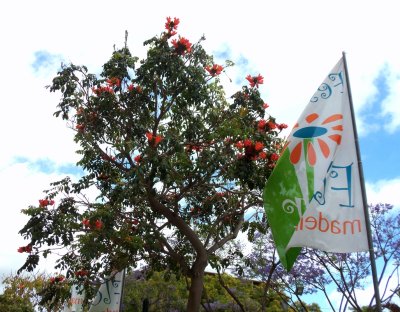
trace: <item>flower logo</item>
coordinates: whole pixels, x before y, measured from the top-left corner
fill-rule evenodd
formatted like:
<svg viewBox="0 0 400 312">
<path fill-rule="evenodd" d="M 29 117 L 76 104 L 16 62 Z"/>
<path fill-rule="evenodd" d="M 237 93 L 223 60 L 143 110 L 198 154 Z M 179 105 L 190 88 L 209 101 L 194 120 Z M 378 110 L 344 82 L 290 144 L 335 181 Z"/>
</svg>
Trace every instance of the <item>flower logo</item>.
<svg viewBox="0 0 400 312">
<path fill-rule="evenodd" d="M 294 127 L 292 133 L 292 138 L 298 138 L 299 140 L 290 153 L 290 160 L 292 164 L 297 164 L 300 160 L 303 149 L 305 152 L 305 156 L 310 166 L 314 166 L 317 161 L 317 155 L 316 148 L 319 148 L 322 154 L 326 158 L 328 158 L 331 152 L 327 139 L 328 139 L 339 145 L 341 144 L 343 126 L 340 122 L 344 119 L 342 114 L 334 114 L 328 117 L 319 124 L 318 120 L 320 116 L 316 113 L 312 113 L 305 117 L 306 126 L 300 127 L 298 122 Z"/>
</svg>

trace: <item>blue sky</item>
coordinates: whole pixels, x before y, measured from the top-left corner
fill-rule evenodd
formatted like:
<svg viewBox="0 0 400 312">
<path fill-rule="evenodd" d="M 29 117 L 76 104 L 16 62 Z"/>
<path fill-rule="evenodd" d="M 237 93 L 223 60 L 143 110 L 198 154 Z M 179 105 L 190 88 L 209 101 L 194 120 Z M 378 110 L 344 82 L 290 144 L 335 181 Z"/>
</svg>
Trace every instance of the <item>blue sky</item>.
<svg viewBox="0 0 400 312">
<path fill-rule="evenodd" d="M 366 124 L 370 124 L 371 129 L 367 133 L 360 136 L 360 147 L 362 154 L 364 173 L 370 181 L 376 181 L 384 179 L 393 179 L 399 176 L 400 168 L 398 149 L 400 145 L 400 132 L 398 128 L 388 133 L 383 127 L 391 122 L 391 115 L 382 114 L 383 109 L 382 105 L 390 93 L 388 82 L 386 78 L 388 71 L 386 65 L 379 73 L 374 82 L 378 91 L 376 96 L 361 110 L 359 116 Z"/>
<path fill-rule="evenodd" d="M 389 202 L 400 208 L 400 158 L 397 151 L 400 144 L 400 49 L 396 43 L 400 27 L 395 0 L 363 1 L 362 10 L 357 2 L 342 0 L 327 2 L 312 0 L 265 1 L 255 0 L 247 4 L 239 1 L 223 2 L 204 0 L 193 10 L 187 1 L 162 1 L 134 3 L 130 1 L 120 0 L 116 9 L 107 1 L 88 2 L 39 0 L 35 2 L 28 1 L 4 3 L 0 14 L 0 36 L 4 43 L 0 60 L 2 93 L 0 123 L 1 142 L 0 165 L 0 180 L 4 217 L 0 219 L 0 236 L 6 238 L 0 252 L 0 275 L 16 271 L 23 264 L 24 256 L 16 252 L 17 248 L 25 243 L 17 233 L 26 221 L 19 211 L 31 204 L 36 204 L 49 184 L 68 175 L 78 177 L 82 171 L 74 165 L 78 160 L 72 131 L 66 123 L 52 116 L 59 99 L 57 94 L 50 94 L 45 86 L 50 84 L 62 62 L 88 65 L 89 71 L 96 72 L 111 53 L 114 43 L 117 47 L 123 44 L 125 30 L 129 31 L 128 44 L 133 54 L 143 56 L 143 41 L 163 31 L 166 16 L 181 18 L 180 33 L 194 42 L 205 34 L 204 48 L 219 60 L 231 59 L 236 65 L 223 77 L 227 95 L 245 83 L 246 74 L 264 75 L 264 83 L 260 88 L 263 97 L 270 105 L 269 112 L 281 123 L 294 124 L 317 87 L 346 50 L 369 202 Z M 51 259 L 41 267 L 50 270 Z"/>
</svg>

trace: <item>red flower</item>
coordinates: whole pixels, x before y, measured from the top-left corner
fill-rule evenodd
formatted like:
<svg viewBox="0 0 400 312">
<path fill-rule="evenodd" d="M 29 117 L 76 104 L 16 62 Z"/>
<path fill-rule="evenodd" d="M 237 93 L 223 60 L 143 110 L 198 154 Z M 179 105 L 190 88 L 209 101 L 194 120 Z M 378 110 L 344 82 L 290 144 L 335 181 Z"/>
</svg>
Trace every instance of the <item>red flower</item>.
<svg viewBox="0 0 400 312">
<path fill-rule="evenodd" d="M 269 107 L 269 104 L 265 103 L 264 102 L 263 107 L 265 109 Z"/>
<path fill-rule="evenodd" d="M 153 134 L 150 132 L 148 132 L 147 131 L 146 136 L 149 142 L 152 141 L 153 137 Z"/>
<path fill-rule="evenodd" d="M 107 79 L 107 84 L 110 86 L 115 86 L 119 87 L 121 84 L 121 82 L 119 78 L 115 77 L 110 77 L 112 78 Z"/>
<path fill-rule="evenodd" d="M 200 151 L 202 150 L 202 146 L 194 144 L 189 144 L 187 145 L 186 145 L 185 149 L 190 152 L 191 151 Z"/>
<path fill-rule="evenodd" d="M 289 126 L 287 124 L 281 123 L 283 124 L 278 124 L 277 126 L 279 130 L 282 130 L 287 128 Z"/>
<path fill-rule="evenodd" d="M 177 30 L 177 27 L 180 21 L 178 18 L 174 18 L 173 20 L 169 17 L 167 17 L 167 22 L 165 24 L 165 29 L 167 29 L 168 38 L 169 37 L 171 37 L 178 33 L 174 30 Z"/>
<path fill-rule="evenodd" d="M 258 128 L 259 130 L 263 130 L 265 127 L 267 123 L 264 119 L 263 119 L 259 121 L 258 124 Z"/>
<path fill-rule="evenodd" d="M 56 283 L 61 282 L 64 280 L 64 276 L 60 275 L 59 276 L 53 277 L 50 278 L 50 283 L 52 284 Z"/>
<path fill-rule="evenodd" d="M 252 145 L 252 141 L 249 139 L 245 139 L 243 143 L 245 147 L 250 147 Z"/>
<path fill-rule="evenodd" d="M 157 146 L 163 139 L 163 137 L 159 135 L 155 136 L 150 132 L 148 132 L 147 131 L 146 136 L 149 142 L 149 144 L 154 144 L 152 145 Z"/>
<path fill-rule="evenodd" d="M 249 75 L 245 78 L 249 81 L 251 87 L 257 87 L 258 89 L 259 84 L 263 84 L 263 79 L 264 79 L 260 74 L 257 76 L 253 76 Z"/>
<path fill-rule="evenodd" d="M 101 157 L 103 160 L 108 161 L 114 161 L 117 159 L 113 156 L 110 156 L 106 154 L 102 154 Z"/>
<path fill-rule="evenodd" d="M 279 159 L 279 155 L 275 154 L 277 153 L 272 153 L 270 156 L 271 161 L 277 161 Z"/>
<path fill-rule="evenodd" d="M 83 114 L 84 110 L 84 108 L 83 107 L 79 107 L 77 110 L 76 114 L 79 115 Z"/>
<path fill-rule="evenodd" d="M 277 128 L 277 127 L 276 123 L 271 121 L 269 121 L 268 124 L 269 129 L 272 129 L 270 130 L 275 129 Z"/>
<path fill-rule="evenodd" d="M 186 38 L 182 37 L 180 37 L 179 40 L 174 39 L 173 41 L 172 39 L 172 45 L 174 46 L 175 50 L 175 52 L 179 55 L 184 55 L 191 52 L 191 48 L 192 44 Z"/>
<path fill-rule="evenodd" d="M 212 77 L 213 77 L 220 74 L 222 72 L 223 68 L 221 65 L 215 64 L 210 68 L 210 66 L 206 66 L 205 68 Z"/>
<path fill-rule="evenodd" d="M 142 88 L 140 86 L 136 86 L 136 87 L 132 84 L 131 84 L 128 86 L 128 90 L 131 92 L 133 92 L 135 89 L 137 93 L 141 93 L 142 92 Z"/>
<path fill-rule="evenodd" d="M 259 153 L 259 158 L 264 159 L 266 159 L 267 155 L 266 152 L 262 151 Z"/>
<path fill-rule="evenodd" d="M 85 125 L 83 124 L 78 124 L 77 123 L 76 128 L 79 132 L 83 132 L 85 129 Z"/>
<path fill-rule="evenodd" d="M 90 225 L 90 220 L 85 218 L 82 220 L 82 222 L 85 227 L 89 227 Z"/>
<path fill-rule="evenodd" d="M 242 149 L 244 146 L 243 142 L 242 141 L 238 141 L 235 145 L 238 149 Z"/>
<path fill-rule="evenodd" d="M 79 277 L 87 276 L 88 275 L 88 271 L 84 270 L 79 270 L 75 272 L 75 275 Z"/>
<path fill-rule="evenodd" d="M 20 247 L 16 250 L 20 253 L 27 252 L 25 253 L 30 253 L 32 251 L 32 247 L 31 245 L 27 245 L 27 246 Z"/>
<path fill-rule="evenodd" d="M 139 163 L 141 160 L 141 155 L 139 155 L 141 154 L 137 155 L 134 159 L 135 162 Z"/>
<path fill-rule="evenodd" d="M 103 93 L 108 93 L 113 94 L 114 92 L 114 90 L 109 86 L 102 86 L 98 88 L 92 88 L 92 91 L 98 96 L 99 96 Z"/>
<path fill-rule="evenodd" d="M 262 142 L 258 142 L 258 141 L 256 142 L 254 147 L 256 151 L 260 151 L 264 148 L 264 144 Z"/>
<path fill-rule="evenodd" d="M 45 207 L 49 205 L 54 205 L 55 201 L 54 203 L 54 200 L 42 199 L 38 201 L 40 202 L 39 203 L 40 207 Z"/>
<path fill-rule="evenodd" d="M 163 139 L 163 137 L 158 135 L 154 138 L 154 144 L 155 146 L 159 144 Z"/>
<path fill-rule="evenodd" d="M 95 228 L 98 230 L 102 229 L 103 225 L 103 222 L 100 220 L 96 220 L 95 224 Z"/>
<path fill-rule="evenodd" d="M 135 219 L 132 220 L 132 224 L 137 225 L 139 224 L 139 220 L 135 218 Z"/>
</svg>

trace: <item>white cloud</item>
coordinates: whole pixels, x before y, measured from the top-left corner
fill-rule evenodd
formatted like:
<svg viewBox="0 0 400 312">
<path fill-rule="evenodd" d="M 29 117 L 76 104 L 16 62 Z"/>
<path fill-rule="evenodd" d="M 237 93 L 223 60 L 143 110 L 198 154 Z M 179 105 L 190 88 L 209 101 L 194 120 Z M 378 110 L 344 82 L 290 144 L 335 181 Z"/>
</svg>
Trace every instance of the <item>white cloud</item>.
<svg viewBox="0 0 400 312">
<path fill-rule="evenodd" d="M 372 276 L 370 282 L 366 280 L 366 284 L 364 285 L 364 289 L 355 289 L 355 297 L 357 298 L 357 302 L 360 307 L 369 306 L 371 300 L 375 294 L 374 287 L 372 283 Z M 388 281 L 388 277 L 386 274 L 383 278 L 380 284 L 379 289 L 380 297 L 387 298 L 391 293 L 390 291 L 395 289 L 398 285 L 399 281 L 395 276 Z M 339 308 L 342 297 L 341 293 L 334 290 L 329 293 L 329 299 L 333 302 L 334 307 Z M 391 302 L 394 303 L 399 304 L 399 300 L 397 296 L 394 296 Z M 387 292 L 385 292 L 385 287 L 387 283 Z"/>
<path fill-rule="evenodd" d="M 399 193 L 400 185 L 400 177 L 395 179 L 387 180 L 381 180 L 374 183 L 366 182 L 366 186 L 367 198 L 368 202 L 373 204 L 382 203 L 386 203 L 394 205 L 396 207 L 400 208 L 400 197 Z"/>
<path fill-rule="evenodd" d="M 384 125 L 384 128 L 390 133 L 392 133 L 399 129 L 400 125 L 400 79 L 399 72 L 395 73 L 392 72 L 389 78 L 389 86 L 390 92 L 388 97 L 382 102 L 383 112 L 382 112 L 385 116 L 389 116 L 390 120 L 389 124 Z"/>
</svg>

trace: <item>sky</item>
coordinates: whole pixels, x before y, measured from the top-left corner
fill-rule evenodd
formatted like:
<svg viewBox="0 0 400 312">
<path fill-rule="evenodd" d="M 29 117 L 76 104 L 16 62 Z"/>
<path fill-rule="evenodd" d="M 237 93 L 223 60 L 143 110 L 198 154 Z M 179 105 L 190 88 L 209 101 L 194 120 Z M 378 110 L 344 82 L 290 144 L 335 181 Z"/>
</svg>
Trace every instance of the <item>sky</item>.
<svg viewBox="0 0 400 312">
<path fill-rule="evenodd" d="M 0 276 L 14 272 L 24 263 L 25 255 L 17 253 L 17 248 L 26 244 L 18 233 L 28 219 L 19 210 L 38 203 L 49 183 L 67 176 L 78 177 L 82 171 L 75 165 L 78 160 L 77 147 L 73 141 L 73 133 L 65 122 L 52 116 L 59 101 L 59 94 L 50 93 L 45 87 L 56 74 L 62 62 L 88 66 L 91 72 L 98 73 L 115 46 L 122 48 L 126 29 L 128 33 L 128 45 L 135 56 L 144 57 L 143 41 L 163 32 L 166 16 L 180 18 L 179 33 L 194 43 L 205 34 L 204 48 L 218 60 L 229 59 L 237 65 L 227 71 L 225 82 L 227 94 L 245 84 L 245 76 L 262 74 L 264 82 L 259 91 L 270 106 L 269 111 L 280 122 L 293 126 L 316 89 L 345 51 L 347 59 L 366 185 L 368 202 L 372 203 L 385 202 L 400 207 L 400 158 L 398 152 L 400 144 L 400 48 L 397 41 L 400 24 L 396 1 L 381 0 L 377 1 L 266 0 L 240 1 L 152 1 L 78 1 L 74 0 L 44 1 L 15 1 L 3 2 L 0 12 L 1 55 L 0 60 L 1 111 L 0 118 L 0 190 L 3 216 L 0 220 L 1 247 L 0 252 Z M 44 262 L 43 268 L 49 269 L 50 263 Z"/>
</svg>

